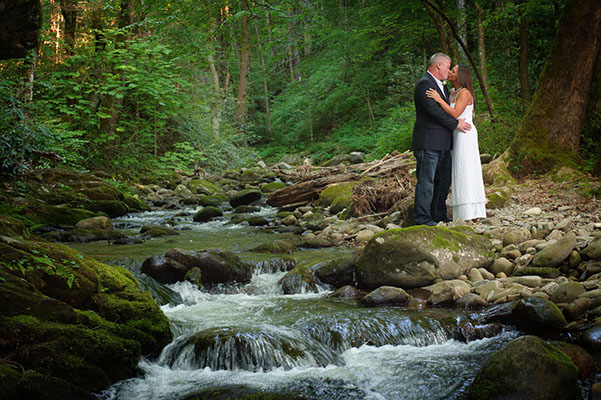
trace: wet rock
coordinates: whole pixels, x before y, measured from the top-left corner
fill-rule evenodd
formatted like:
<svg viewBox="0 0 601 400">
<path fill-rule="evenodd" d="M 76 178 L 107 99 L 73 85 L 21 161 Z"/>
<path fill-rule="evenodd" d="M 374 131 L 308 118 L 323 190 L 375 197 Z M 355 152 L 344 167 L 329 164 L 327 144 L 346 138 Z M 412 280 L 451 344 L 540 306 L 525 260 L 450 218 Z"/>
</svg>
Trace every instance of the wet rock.
<svg viewBox="0 0 601 400">
<path fill-rule="evenodd" d="M 200 269 L 201 268 L 195 267 L 186 272 L 184 279 L 185 280 L 190 282 L 195 285 L 199 288 L 202 288 L 202 273 Z"/>
<path fill-rule="evenodd" d="M 597 325 L 587 329 L 583 332 L 581 336 L 579 341 L 582 346 L 586 349 L 592 352 L 596 353 L 601 352 L 601 326 Z"/>
<path fill-rule="evenodd" d="M 590 376 L 593 372 L 595 368 L 595 361 L 592 355 L 584 349 L 576 344 L 564 342 L 552 342 L 552 344 L 567 355 L 577 367 L 579 371 L 579 378 L 586 378 Z"/>
<path fill-rule="evenodd" d="M 368 294 L 362 298 L 361 297 L 360 303 L 364 305 L 371 306 L 385 305 L 396 304 L 406 304 L 410 300 L 411 296 L 405 291 L 403 289 L 391 286 L 381 286 Z"/>
<path fill-rule="evenodd" d="M 260 216 L 252 216 L 247 220 L 250 226 L 264 226 L 269 224 L 269 220 L 267 218 Z"/>
<path fill-rule="evenodd" d="M 537 333 L 548 334 L 565 326 L 567 322 L 564 316 L 557 306 L 553 302 L 540 298 L 531 297 L 519 300 L 512 309 L 511 318 L 512 322 L 520 329 L 530 333 Z"/>
<path fill-rule="evenodd" d="M 558 267 L 565 260 L 566 260 L 576 245 L 576 235 L 572 232 L 567 232 L 562 238 L 553 244 L 536 253 L 532 261 L 532 265 L 535 267 Z"/>
<path fill-rule="evenodd" d="M 374 288 L 385 285 L 391 285 L 408 288 L 425 286 L 432 283 L 438 278 L 449 280 L 467 273 L 471 268 L 488 266 L 492 261 L 492 253 L 489 249 L 491 245 L 487 239 L 476 234 L 469 235 L 456 230 L 439 227 L 429 227 L 420 226 L 394 230 L 387 230 L 373 236 L 366 245 L 356 264 L 359 284 L 367 288 Z"/>
<path fill-rule="evenodd" d="M 354 285 L 355 267 L 356 256 L 352 255 L 342 257 L 331 261 L 324 265 L 319 267 L 315 270 L 315 274 L 320 281 L 336 288 L 339 288 L 346 285 Z"/>
<path fill-rule="evenodd" d="M 182 184 L 179 184 L 174 190 L 173 194 L 176 196 L 184 198 L 190 198 L 194 195 L 192 191 Z"/>
<path fill-rule="evenodd" d="M 573 400 L 579 398 L 578 369 L 566 354 L 555 347 L 534 336 L 524 336 L 512 341 L 503 348 L 492 355 L 485 363 L 470 386 L 465 396 L 466 400 L 477 400 L 488 399 L 492 400 L 511 399 L 548 400 Z"/>
<path fill-rule="evenodd" d="M 354 298 L 363 296 L 362 292 L 350 285 L 346 285 L 341 287 L 329 295 L 329 297 L 338 298 Z"/>
<path fill-rule="evenodd" d="M 238 256 L 233 253 L 218 249 L 213 249 L 195 252 L 178 249 L 172 249 L 165 254 L 165 258 L 174 260 L 185 266 L 184 275 L 178 280 L 183 280 L 186 272 L 194 267 L 198 267 L 201 271 L 203 284 L 233 283 L 235 282 L 242 283 L 250 281 L 252 273 L 252 269 L 250 265 L 240 260 Z"/>
<path fill-rule="evenodd" d="M 232 207 L 236 207 L 242 205 L 247 205 L 259 200 L 262 198 L 261 191 L 254 189 L 247 189 L 237 192 L 230 197 L 229 202 Z"/>
<path fill-rule="evenodd" d="M 467 293 L 455 302 L 455 306 L 461 308 L 470 310 L 479 309 L 483 308 L 488 306 L 488 303 L 481 297 L 475 293 Z"/>
<path fill-rule="evenodd" d="M 245 214 L 252 213 L 260 211 L 260 207 L 249 205 L 243 205 L 236 207 L 233 212 L 234 213 L 241 214 Z"/>
<path fill-rule="evenodd" d="M 573 321 L 580 319 L 583 317 L 591 305 L 592 302 L 591 299 L 584 297 L 579 297 L 563 307 L 562 311 L 568 320 Z"/>
<path fill-rule="evenodd" d="M 102 212 L 108 215 L 109 217 L 114 218 L 125 215 L 130 211 L 129 208 L 125 202 L 117 200 L 89 200 L 85 202 L 85 208 L 91 211 L 96 212 Z"/>
<path fill-rule="evenodd" d="M 145 260 L 142 265 L 142 272 L 148 275 L 160 283 L 169 284 L 184 280 L 186 274 L 189 268 L 173 259 L 160 256 L 152 256 Z"/>
<path fill-rule="evenodd" d="M 211 206 L 207 206 L 200 210 L 194 215 L 193 220 L 196 222 L 205 222 L 209 221 L 214 218 L 218 217 L 223 216 L 223 213 L 219 208 Z"/>
<path fill-rule="evenodd" d="M 461 326 L 460 333 L 463 339 L 468 342 L 470 341 L 493 337 L 497 335 L 502 332 L 503 328 L 501 324 L 497 323 L 492 323 L 480 324 L 468 322 Z"/>
<path fill-rule="evenodd" d="M 266 183 L 260 186 L 260 191 L 263 193 L 271 193 L 275 191 L 283 188 L 287 185 L 281 182 L 269 182 L 271 183 Z"/>
<path fill-rule="evenodd" d="M 169 235 L 178 235 L 178 232 L 166 226 L 162 225 L 153 224 L 149 224 L 141 227 L 140 232 L 143 235 L 153 237 L 157 237 Z"/>
</svg>

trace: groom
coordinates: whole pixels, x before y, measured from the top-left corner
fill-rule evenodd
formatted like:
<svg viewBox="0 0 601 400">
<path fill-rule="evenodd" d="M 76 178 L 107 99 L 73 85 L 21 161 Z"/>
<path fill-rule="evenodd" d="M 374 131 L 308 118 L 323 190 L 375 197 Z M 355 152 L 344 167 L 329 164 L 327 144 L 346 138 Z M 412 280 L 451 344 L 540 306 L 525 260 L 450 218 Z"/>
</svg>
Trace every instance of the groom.
<svg viewBox="0 0 601 400">
<path fill-rule="evenodd" d="M 434 88 L 448 102 L 449 92 L 442 82 L 447 79 L 451 64 L 451 58 L 443 53 L 436 53 L 431 57 L 426 74 L 415 84 L 414 99 L 416 111 L 416 120 L 413 132 L 412 149 L 417 162 L 416 172 L 417 178 L 414 203 L 414 221 L 419 225 L 435 226 L 439 222 L 447 222 L 451 221 L 446 212 L 446 200 L 451 183 L 451 157 L 450 150 L 452 146 L 453 130 L 467 131 L 471 128 L 470 124 L 463 119 L 457 120 L 445 112 L 440 105 L 426 95 L 427 89 Z"/>
</svg>

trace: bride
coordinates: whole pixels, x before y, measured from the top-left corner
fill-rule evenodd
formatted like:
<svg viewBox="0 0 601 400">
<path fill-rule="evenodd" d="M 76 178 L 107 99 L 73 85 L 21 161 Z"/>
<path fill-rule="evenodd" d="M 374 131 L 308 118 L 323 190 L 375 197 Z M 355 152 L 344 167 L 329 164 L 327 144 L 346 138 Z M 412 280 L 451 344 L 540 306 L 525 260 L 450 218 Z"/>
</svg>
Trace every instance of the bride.
<svg viewBox="0 0 601 400">
<path fill-rule="evenodd" d="M 486 203 L 478 143 L 477 131 L 472 121 L 475 104 L 471 71 L 466 65 L 458 64 L 449 72 L 448 79 L 453 85 L 450 96 L 451 106 L 432 88 L 426 92 L 427 96 L 439 103 L 446 113 L 458 119 L 463 118 L 472 125 L 471 130 L 464 132 L 457 130 L 453 131 L 452 164 L 452 183 L 451 200 L 453 219 L 461 219 L 465 221 L 486 218 Z"/>
</svg>

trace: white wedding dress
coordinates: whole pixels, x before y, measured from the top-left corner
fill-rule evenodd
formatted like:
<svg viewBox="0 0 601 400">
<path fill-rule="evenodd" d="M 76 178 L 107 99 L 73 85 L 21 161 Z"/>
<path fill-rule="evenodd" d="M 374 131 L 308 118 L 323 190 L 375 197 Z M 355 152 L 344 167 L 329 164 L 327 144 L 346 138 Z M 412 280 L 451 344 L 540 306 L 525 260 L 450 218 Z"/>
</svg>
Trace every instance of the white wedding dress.
<svg viewBox="0 0 601 400">
<path fill-rule="evenodd" d="M 461 219 L 466 221 L 477 218 L 486 218 L 486 202 L 478 144 L 478 137 L 476 128 L 473 123 L 473 104 L 468 106 L 458 118 L 459 120 L 463 118 L 472 125 L 471 131 L 463 132 L 456 130 L 453 133 L 452 164 L 452 179 L 451 202 L 453 219 Z M 450 104 L 454 107 L 455 103 Z"/>
</svg>

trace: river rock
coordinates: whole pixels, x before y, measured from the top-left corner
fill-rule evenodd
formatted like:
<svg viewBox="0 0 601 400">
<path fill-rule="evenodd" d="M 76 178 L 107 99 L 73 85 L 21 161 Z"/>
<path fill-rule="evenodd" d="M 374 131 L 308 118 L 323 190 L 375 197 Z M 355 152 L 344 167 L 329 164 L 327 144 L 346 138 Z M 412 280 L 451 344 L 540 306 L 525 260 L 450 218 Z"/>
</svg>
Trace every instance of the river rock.
<svg viewBox="0 0 601 400">
<path fill-rule="evenodd" d="M 485 308 L 488 304 L 484 299 L 475 293 L 468 293 L 461 297 L 455 302 L 455 306 L 458 307 L 470 310 Z"/>
<path fill-rule="evenodd" d="M 578 369 L 566 354 L 555 347 L 534 336 L 523 336 L 510 342 L 503 348 L 495 353 L 486 361 L 467 391 L 466 400 L 497 400 L 506 399 L 551 400 L 572 400 L 580 398 L 578 380 Z"/>
<path fill-rule="evenodd" d="M 582 334 L 580 338 L 580 343 L 583 347 L 592 352 L 597 353 L 601 351 L 601 325 L 597 325 L 592 327 L 585 330 Z"/>
<path fill-rule="evenodd" d="M 250 265 L 242 261 L 236 254 L 218 249 L 212 249 L 197 252 L 184 250 L 175 248 L 167 252 L 164 256 L 168 259 L 174 260 L 185 266 L 186 269 L 184 273 L 197 266 L 201 271 L 203 284 L 234 283 L 232 282 L 244 283 L 250 280 L 252 273 L 252 269 Z M 183 276 L 180 280 L 184 280 Z"/>
<path fill-rule="evenodd" d="M 104 216 L 97 216 L 99 217 L 94 217 L 82 220 L 76 223 L 75 228 L 82 229 L 102 229 L 111 230 L 113 229 L 113 225 L 110 219 Z"/>
<path fill-rule="evenodd" d="M 572 232 L 567 232 L 562 238 L 553 244 L 548 246 L 536 254 L 531 262 L 534 267 L 558 267 L 563 261 L 567 259 L 574 248 L 576 244 L 576 235 Z"/>
<path fill-rule="evenodd" d="M 568 323 L 560 310 L 553 302 L 541 298 L 529 297 L 531 298 L 522 299 L 517 302 L 513 308 L 511 314 L 511 321 L 520 329 L 530 333 L 543 333 L 548 334 L 550 330 L 558 330 L 564 327 Z"/>
<path fill-rule="evenodd" d="M 457 300 L 470 292 L 471 286 L 464 281 L 456 279 L 454 280 L 443 281 L 421 288 L 430 292 L 430 294 L 427 301 L 434 306 L 445 306 L 454 304 Z"/>
<path fill-rule="evenodd" d="M 591 241 L 591 242 L 581 253 L 582 256 L 586 259 L 601 259 L 601 237 L 598 237 Z"/>
<path fill-rule="evenodd" d="M 385 305 L 396 304 L 406 304 L 410 300 L 411 296 L 407 292 L 400 288 L 389 286 L 381 286 L 360 299 L 361 304 L 369 306 Z"/>
<path fill-rule="evenodd" d="M 509 231 L 504 235 L 503 242 L 503 247 L 511 244 L 519 244 L 523 242 L 531 239 L 531 234 L 530 230 L 523 228 L 519 229 L 513 229 Z"/>
<path fill-rule="evenodd" d="M 569 303 L 573 301 L 586 291 L 585 287 L 581 283 L 577 282 L 570 281 L 561 284 L 555 289 L 551 295 L 551 300 L 555 303 Z"/>
<path fill-rule="evenodd" d="M 537 207 L 532 207 L 524 212 L 524 215 L 529 216 L 538 216 L 542 214 L 542 212 L 541 208 Z"/>
<path fill-rule="evenodd" d="M 354 285 L 355 267 L 356 256 L 352 255 L 337 258 L 320 267 L 315 270 L 315 274 L 320 281 L 336 288 L 339 288 L 346 285 Z"/>
<path fill-rule="evenodd" d="M 580 346 L 576 344 L 558 341 L 552 342 L 552 346 L 553 345 L 570 357 L 572 361 L 577 367 L 579 371 L 579 378 L 586 378 L 590 376 L 593 372 L 595 368 L 595 361 L 592 355 Z"/>
<path fill-rule="evenodd" d="M 362 296 L 362 294 L 359 290 L 354 287 L 350 285 L 346 285 L 341 287 L 329 295 L 329 297 L 338 298 L 354 298 Z"/>
<path fill-rule="evenodd" d="M 142 272 L 156 280 L 158 283 L 169 284 L 175 283 L 184 279 L 189 268 L 173 259 L 172 259 L 156 255 L 148 258 L 142 263 Z"/>
<path fill-rule="evenodd" d="M 231 206 L 235 208 L 240 205 L 247 205 L 252 203 L 261 199 L 262 197 L 260 190 L 252 189 L 246 189 L 241 191 L 237 192 L 230 197 L 229 201 Z"/>
<path fill-rule="evenodd" d="M 281 240 L 273 240 L 268 242 L 267 242 L 257 246 L 250 251 L 261 253 L 291 254 L 299 249 L 293 244 L 287 241 Z"/>
<path fill-rule="evenodd" d="M 184 198 L 191 198 L 193 195 L 192 191 L 182 184 L 180 184 L 174 189 L 173 194 L 176 196 Z"/>
<path fill-rule="evenodd" d="M 562 311 L 568 320 L 573 321 L 581 319 L 590 307 L 592 303 L 591 299 L 584 297 L 579 297 L 563 307 Z"/>
<path fill-rule="evenodd" d="M 467 322 L 460 327 L 460 333 L 463 339 L 468 342 L 471 341 L 486 338 L 493 337 L 497 335 L 502 332 L 503 328 L 501 324 L 497 323 L 477 324 L 471 322 Z"/>
<path fill-rule="evenodd" d="M 491 266 L 488 267 L 489 271 L 496 275 L 500 273 L 504 273 L 508 276 L 512 274 L 514 267 L 513 263 L 507 259 L 503 257 L 498 257 L 500 258 L 495 259 Z"/>
<path fill-rule="evenodd" d="M 223 216 L 223 212 L 218 208 L 213 206 L 207 206 L 200 210 L 194 215 L 193 220 L 196 222 L 205 222 L 209 221 L 214 218 L 218 217 Z"/>
<path fill-rule="evenodd" d="M 491 245 L 487 239 L 481 236 L 462 233 L 458 230 L 436 227 L 417 226 L 408 228 L 384 231 L 373 236 L 366 245 L 356 264 L 359 284 L 366 288 L 375 288 L 385 285 L 391 285 L 399 287 L 420 287 L 433 283 L 435 279 L 439 278 L 447 280 L 456 278 L 460 275 L 465 274 L 473 267 L 487 267 L 492 262 L 492 253 L 489 249 Z"/>
</svg>

